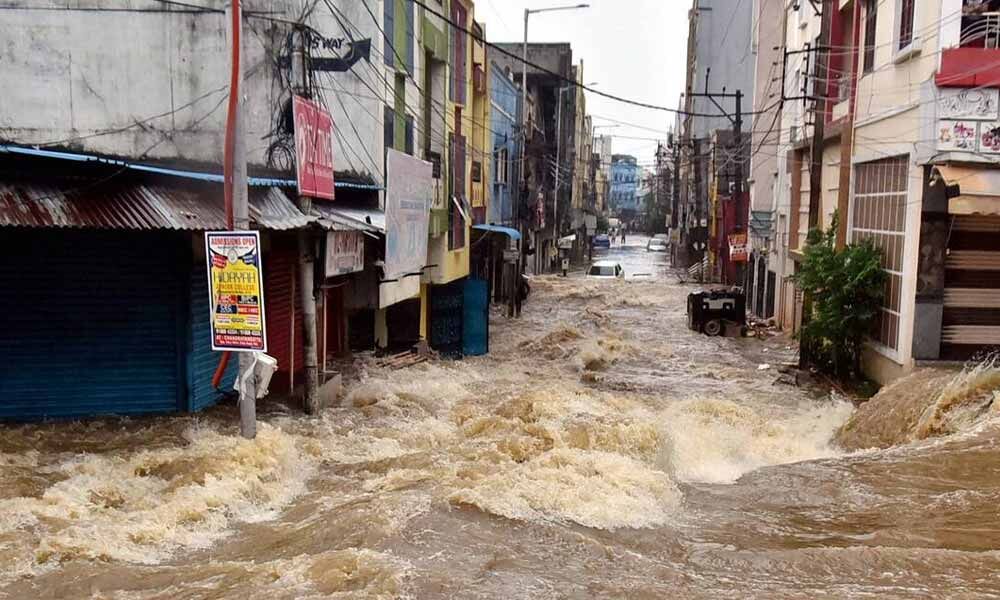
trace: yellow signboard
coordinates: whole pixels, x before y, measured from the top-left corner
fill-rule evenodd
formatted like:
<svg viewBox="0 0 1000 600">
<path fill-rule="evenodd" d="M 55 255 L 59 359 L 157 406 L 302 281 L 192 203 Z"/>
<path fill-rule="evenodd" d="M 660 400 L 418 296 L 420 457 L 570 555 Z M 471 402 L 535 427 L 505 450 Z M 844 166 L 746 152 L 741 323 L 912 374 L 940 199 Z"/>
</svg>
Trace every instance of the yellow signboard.
<svg viewBox="0 0 1000 600">
<path fill-rule="evenodd" d="M 230 232 L 206 232 L 205 237 L 210 299 L 210 323 L 213 351 L 253 351 L 266 352 L 264 301 L 259 231 L 234 231 Z"/>
</svg>

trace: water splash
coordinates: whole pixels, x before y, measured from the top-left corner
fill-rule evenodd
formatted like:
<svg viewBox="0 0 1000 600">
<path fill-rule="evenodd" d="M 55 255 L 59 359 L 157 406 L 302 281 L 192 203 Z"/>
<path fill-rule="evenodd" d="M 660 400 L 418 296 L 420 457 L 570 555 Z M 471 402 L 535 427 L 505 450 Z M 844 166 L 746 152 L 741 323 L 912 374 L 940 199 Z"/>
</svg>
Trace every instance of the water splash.
<svg viewBox="0 0 1000 600">
<path fill-rule="evenodd" d="M 733 483 L 744 474 L 762 467 L 834 456 L 839 452 L 829 444 L 834 434 L 849 417 L 853 409 L 850 403 L 841 401 L 820 403 L 808 402 L 800 404 L 794 411 L 783 410 L 781 414 L 768 414 L 762 408 L 720 399 L 691 399 L 674 404 L 661 414 L 665 441 L 662 461 L 679 481 L 714 483 Z"/>
<path fill-rule="evenodd" d="M 262 422 L 256 440 L 246 440 L 198 426 L 187 431 L 187 446 L 138 451 L 127 455 L 82 454 L 69 456 L 53 467 L 57 479 L 38 497 L 22 496 L 0 500 L 0 536 L 27 531 L 32 535 L 20 537 L 21 551 L 40 567 L 78 558 L 152 564 L 165 559 L 180 548 L 206 548 L 223 535 L 233 523 L 268 520 L 305 489 L 305 483 L 316 466 L 298 449 L 296 438 Z M 21 574 L 32 569 L 22 563 Z"/>
<path fill-rule="evenodd" d="M 836 435 L 837 444 L 847 449 L 884 448 L 930 438 L 970 431 L 995 419 L 1000 413 L 1000 403 L 994 402 L 1000 387 L 1000 363 L 996 357 L 980 363 L 968 366 L 958 373 L 944 369 L 921 369 L 888 385 L 860 408 Z"/>
<path fill-rule="evenodd" d="M 472 505 L 491 513 L 513 519 L 533 521 L 573 522 L 586 526 L 608 530 L 650 527 L 666 523 L 680 502 L 680 493 L 667 474 L 639 461 L 609 452 L 557 449 L 509 469 L 488 475 L 471 486 L 450 495 L 449 500 L 456 505 Z"/>
</svg>

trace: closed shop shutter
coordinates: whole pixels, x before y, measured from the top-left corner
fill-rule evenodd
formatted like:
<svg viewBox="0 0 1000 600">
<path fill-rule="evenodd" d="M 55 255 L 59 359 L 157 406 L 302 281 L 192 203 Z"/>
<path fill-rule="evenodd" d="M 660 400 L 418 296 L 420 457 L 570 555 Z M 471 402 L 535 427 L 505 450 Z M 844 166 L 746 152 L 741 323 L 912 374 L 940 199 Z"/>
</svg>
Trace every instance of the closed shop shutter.
<svg viewBox="0 0 1000 600">
<path fill-rule="evenodd" d="M 986 216 L 958 215 L 953 217 L 945 266 L 945 284 L 941 344 L 941 359 L 965 360 L 985 351 L 1000 346 L 1000 217 Z"/>
<path fill-rule="evenodd" d="M 185 297 L 186 265 L 175 260 L 182 247 L 180 235 L 99 231 L 4 231 L 0 237 L 0 304 L 3 308 L 3 325 L 0 329 L 0 419 L 25 420 L 47 418 L 67 418 L 112 414 L 169 413 L 184 408 L 179 347 L 183 343 L 177 316 Z"/>
<path fill-rule="evenodd" d="M 453 358 L 460 358 L 463 352 L 464 286 L 464 279 L 444 285 L 435 285 L 431 287 L 430 332 L 430 346 L 445 356 Z"/>
<path fill-rule="evenodd" d="M 194 412 L 213 405 L 218 402 L 223 392 L 232 390 L 234 380 L 238 372 L 238 354 L 232 353 L 218 391 L 212 385 L 212 380 L 219 363 L 222 353 L 213 351 L 211 347 L 210 313 L 207 270 L 205 265 L 196 265 L 191 272 L 190 295 L 190 334 L 188 360 L 188 410 Z"/>
<path fill-rule="evenodd" d="M 270 250 L 264 254 L 264 265 L 265 301 L 268 353 L 278 360 L 278 370 L 273 377 L 270 388 L 271 392 L 284 393 L 290 392 L 291 385 L 297 377 L 293 379 L 291 369 L 300 372 L 304 361 L 302 339 L 302 315 L 298 289 L 296 285 L 297 270 L 297 240 L 292 235 L 273 235 Z M 292 324 L 293 304 L 295 312 L 295 320 Z M 292 346 L 295 350 L 293 365 Z"/>
</svg>

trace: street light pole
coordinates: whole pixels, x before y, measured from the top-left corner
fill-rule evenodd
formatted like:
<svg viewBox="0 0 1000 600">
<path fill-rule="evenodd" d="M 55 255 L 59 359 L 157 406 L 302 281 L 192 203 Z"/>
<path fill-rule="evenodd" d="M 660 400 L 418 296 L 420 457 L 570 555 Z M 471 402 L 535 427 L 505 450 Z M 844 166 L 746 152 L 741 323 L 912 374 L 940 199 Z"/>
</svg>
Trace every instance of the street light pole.
<svg viewBox="0 0 1000 600">
<path fill-rule="evenodd" d="M 524 35 L 522 49 L 522 72 L 521 79 L 522 95 L 521 119 L 522 141 L 520 155 L 520 164 L 521 186 L 523 190 L 526 186 L 525 167 L 526 145 L 528 135 L 527 94 L 527 75 L 528 27 L 530 15 L 538 13 L 588 8 L 590 4 L 580 4 L 571 6 L 554 7 L 539 9 L 524 9 Z"/>
</svg>

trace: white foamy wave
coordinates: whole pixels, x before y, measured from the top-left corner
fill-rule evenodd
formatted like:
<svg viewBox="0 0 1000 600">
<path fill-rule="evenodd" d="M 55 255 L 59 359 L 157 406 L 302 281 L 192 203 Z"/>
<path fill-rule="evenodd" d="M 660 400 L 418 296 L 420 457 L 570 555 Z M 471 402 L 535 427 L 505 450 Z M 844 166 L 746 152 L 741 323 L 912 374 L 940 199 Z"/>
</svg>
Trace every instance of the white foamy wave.
<svg viewBox="0 0 1000 600">
<path fill-rule="evenodd" d="M 651 527 L 666 523 L 680 501 L 680 493 L 667 474 L 637 460 L 613 453 L 565 449 L 557 449 L 509 469 L 504 469 L 486 476 L 469 487 L 451 494 L 450 501 L 455 504 L 475 506 L 487 512 L 513 519 L 532 521 L 573 522 L 586 526 L 608 530 Z"/>
<path fill-rule="evenodd" d="M 848 402 L 805 403 L 790 415 L 784 409 L 780 415 L 765 415 L 753 408 L 729 400 L 695 399 L 680 402 L 671 406 L 661 415 L 664 439 L 662 461 L 678 481 L 713 483 L 733 483 L 744 474 L 762 467 L 834 456 L 839 452 L 830 444 L 834 434 L 850 417 L 854 407 Z"/>
<path fill-rule="evenodd" d="M 305 484 L 315 467 L 298 448 L 296 438 L 261 422 L 256 440 L 246 440 L 203 428 L 189 429 L 185 446 L 135 452 L 130 455 L 78 454 L 57 466 L 64 478 L 50 486 L 38 497 L 18 497 L 0 501 L 0 537 L 17 529 L 32 534 L 21 539 L 31 545 L 22 548 L 40 567 L 76 558 L 155 564 L 181 548 L 206 548 L 234 523 L 272 519 L 282 507 L 304 491 Z"/>
</svg>

